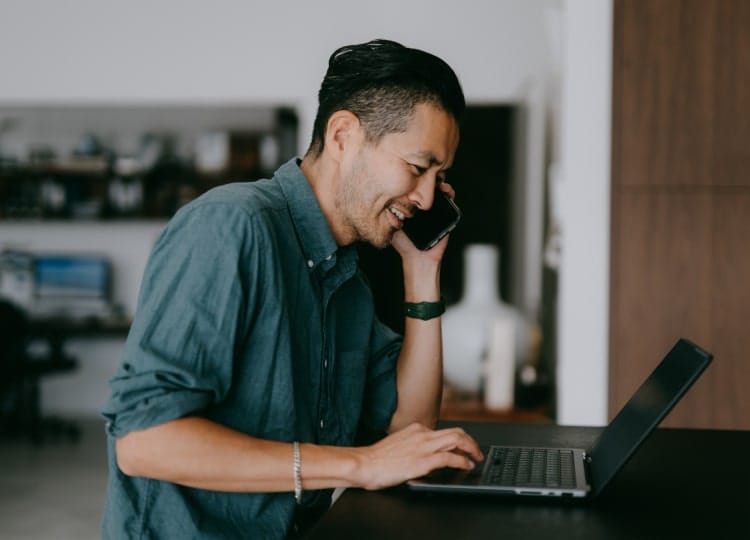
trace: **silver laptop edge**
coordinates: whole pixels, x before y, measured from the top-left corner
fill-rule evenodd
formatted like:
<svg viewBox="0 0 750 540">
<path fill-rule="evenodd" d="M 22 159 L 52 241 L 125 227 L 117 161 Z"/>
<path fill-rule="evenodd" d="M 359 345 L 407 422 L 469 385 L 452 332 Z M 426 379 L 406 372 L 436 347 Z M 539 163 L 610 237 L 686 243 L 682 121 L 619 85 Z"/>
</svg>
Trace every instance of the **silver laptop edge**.
<svg viewBox="0 0 750 540">
<path fill-rule="evenodd" d="M 407 486 L 416 491 L 463 493 L 574 497 L 586 497 L 598 495 L 685 394 L 712 361 L 712 355 L 686 339 L 680 339 L 631 397 L 600 435 L 590 450 L 573 448 L 557 450 L 572 450 L 575 470 L 575 487 L 531 487 L 482 482 L 490 466 L 489 459 L 485 460 L 481 475 L 477 474 L 472 482 L 436 482 L 432 475 L 410 481 Z M 541 447 L 496 444 L 491 447 L 520 448 L 545 448 Z"/>
</svg>

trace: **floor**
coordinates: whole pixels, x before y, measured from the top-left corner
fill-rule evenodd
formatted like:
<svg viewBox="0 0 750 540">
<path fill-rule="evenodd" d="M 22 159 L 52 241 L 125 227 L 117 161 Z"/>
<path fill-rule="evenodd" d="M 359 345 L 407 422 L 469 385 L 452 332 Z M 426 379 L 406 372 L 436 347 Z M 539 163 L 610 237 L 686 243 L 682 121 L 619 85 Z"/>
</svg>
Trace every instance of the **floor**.
<svg viewBox="0 0 750 540">
<path fill-rule="evenodd" d="M 102 421 L 97 418 L 75 419 L 81 431 L 80 441 L 74 443 L 67 440 L 55 440 L 46 442 L 44 446 L 35 446 L 25 439 L 0 440 L 0 538 L 4 540 L 80 540 L 97 539 L 101 537 L 100 526 L 107 477 L 106 444 Z"/>
</svg>

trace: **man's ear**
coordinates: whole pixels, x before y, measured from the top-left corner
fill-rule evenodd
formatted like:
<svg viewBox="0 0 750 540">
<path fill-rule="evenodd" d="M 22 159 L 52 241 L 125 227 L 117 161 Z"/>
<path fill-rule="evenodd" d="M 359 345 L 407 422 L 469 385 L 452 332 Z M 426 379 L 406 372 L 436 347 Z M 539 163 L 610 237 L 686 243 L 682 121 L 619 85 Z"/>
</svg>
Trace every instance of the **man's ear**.
<svg viewBox="0 0 750 540">
<path fill-rule="evenodd" d="M 326 130 L 324 151 L 336 162 L 340 162 L 347 150 L 358 143 L 362 136 L 362 132 L 361 125 L 357 116 L 349 110 L 338 110 L 329 117 Z"/>
</svg>

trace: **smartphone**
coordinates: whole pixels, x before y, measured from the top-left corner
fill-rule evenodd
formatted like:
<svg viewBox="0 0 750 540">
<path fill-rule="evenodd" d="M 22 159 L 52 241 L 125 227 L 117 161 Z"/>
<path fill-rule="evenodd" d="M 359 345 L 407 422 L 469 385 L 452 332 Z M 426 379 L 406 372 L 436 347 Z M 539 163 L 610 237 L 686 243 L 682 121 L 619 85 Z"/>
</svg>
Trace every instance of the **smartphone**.
<svg viewBox="0 0 750 540">
<path fill-rule="evenodd" d="M 413 217 L 405 220 L 403 230 L 417 248 L 421 250 L 428 250 L 433 247 L 445 236 L 453 230 L 461 219 L 461 212 L 456 204 L 444 192 L 437 190 L 432 207 L 428 211 L 416 210 Z"/>
</svg>

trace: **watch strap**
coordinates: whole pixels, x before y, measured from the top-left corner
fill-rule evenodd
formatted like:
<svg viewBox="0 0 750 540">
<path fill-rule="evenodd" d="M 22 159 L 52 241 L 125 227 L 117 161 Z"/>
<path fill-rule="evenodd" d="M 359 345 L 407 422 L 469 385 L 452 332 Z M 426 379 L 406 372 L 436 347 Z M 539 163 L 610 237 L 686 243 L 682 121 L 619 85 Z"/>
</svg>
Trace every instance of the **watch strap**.
<svg viewBox="0 0 750 540">
<path fill-rule="evenodd" d="M 416 303 L 406 302 L 404 304 L 404 314 L 406 317 L 415 318 L 423 320 L 429 320 L 442 315 L 445 311 L 445 303 L 441 297 L 441 300 L 436 302 L 420 302 Z"/>
</svg>

